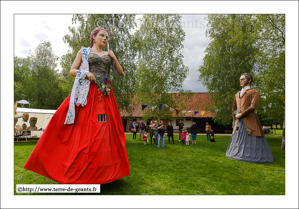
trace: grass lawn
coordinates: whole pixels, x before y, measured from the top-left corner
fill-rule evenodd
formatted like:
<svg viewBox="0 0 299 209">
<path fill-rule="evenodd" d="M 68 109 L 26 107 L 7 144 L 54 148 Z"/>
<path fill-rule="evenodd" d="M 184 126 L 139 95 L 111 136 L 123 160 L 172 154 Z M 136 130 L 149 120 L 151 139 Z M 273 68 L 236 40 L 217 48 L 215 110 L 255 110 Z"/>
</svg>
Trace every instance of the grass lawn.
<svg viewBox="0 0 299 209">
<path fill-rule="evenodd" d="M 270 129 L 273 133 L 273 135 L 281 135 L 282 137 L 283 131 L 282 129 Z"/>
<path fill-rule="evenodd" d="M 197 135 L 197 145 L 181 145 L 178 139 L 178 135 L 174 136 L 175 140 L 175 144 L 168 144 L 167 135 L 165 138 L 165 149 L 159 148 L 153 145 L 148 144 L 144 146 L 142 141 L 133 141 L 131 134 L 126 134 L 127 148 L 128 157 L 129 157 L 131 175 L 109 184 L 101 185 L 101 193 L 95 195 L 285 195 L 285 152 L 280 150 L 281 142 L 281 137 L 266 136 L 274 158 L 274 164 L 255 164 L 233 160 L 225 157 L 226 150 L 231 136 L 215 136 L 216 143 L 207 142 L 205 135 Z M 59 184 L 47 178 L 28 170 L 24 169 L 23 167 L 35 146 L 37 142 L 20 142 L 14 144 L 14 183 L 16 189 L 16 184 Z M 29 195 L 29 193 L 15 193 L 17 195 Z M 62 195 L 74 195 L 74 193 L 65 193 Z M 52 193 L 55 195 L 61 195 L 58 193 Z M 40 195 L 50 195 L 48 194 L 37 194 Z"/>
<path fill-rule="evenodd" d="M 271 128 L 270 126 L 266 126 L 266 128 L 267 128 L 274 133 L 270 134 L 268 135 L 277 135 L 282 136 L 283 133 L 283 129 L 281 128 Z"/>
</svg>

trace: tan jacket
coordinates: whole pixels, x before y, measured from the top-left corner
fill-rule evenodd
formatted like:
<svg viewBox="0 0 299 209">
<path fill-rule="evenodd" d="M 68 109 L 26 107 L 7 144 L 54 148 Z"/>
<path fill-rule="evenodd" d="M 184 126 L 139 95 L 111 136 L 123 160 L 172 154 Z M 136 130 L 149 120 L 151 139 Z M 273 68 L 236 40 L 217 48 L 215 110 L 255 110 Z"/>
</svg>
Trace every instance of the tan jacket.
<svg viewBox="0 0 299 209">
<path fill-rule="evenodd" d="M 207 132 L 211 131 L 211 126 L 210 125 L 206 125 L 205 130 Z"/>
<path fill-rule="evenodd" d="M 255 111 L 257 107 L 259 100 L 260 95 L 258 91 L 253 89 L 247 89 L 244 93 L 242 97 L 240 99 L 240 91 L 236 94 L 233 102 L 233 106 L 232 110 L 233 120 L 235 123 L 233 130 L 233 134 L 235 131 L 238 121 L 239 120 L 235 118 L 235 113 L 233 112 L 237 109 L 241 109 L 240 113 L 242 114 L 242 119 L 245 125 L 247 131 L 249 135 L 254 136 L 264 136 L 264 134 L 259 120 L 257 116 Z"/>
</svg>

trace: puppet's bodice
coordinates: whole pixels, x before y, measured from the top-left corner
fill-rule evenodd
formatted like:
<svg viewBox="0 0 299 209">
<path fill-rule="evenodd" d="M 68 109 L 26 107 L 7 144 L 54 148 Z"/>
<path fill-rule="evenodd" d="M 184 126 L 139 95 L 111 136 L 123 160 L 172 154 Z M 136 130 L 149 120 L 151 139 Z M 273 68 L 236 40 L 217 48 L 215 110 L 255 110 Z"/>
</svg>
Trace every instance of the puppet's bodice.
<svg viewBox="0 0 299 209">
<path fill-rule="evenodd" d="M 94 53 L 89 53 L 88 57 L 89 67 L 89 71 L 94 74 L 94 75 L 96 78 L 97 79 L 101 77 L 108 76 L 110 79 L 110 68 L 112 64 L 112 61 L 110 56 L 108 55 L 99 56 L 98 54 Z"/>
</svg>

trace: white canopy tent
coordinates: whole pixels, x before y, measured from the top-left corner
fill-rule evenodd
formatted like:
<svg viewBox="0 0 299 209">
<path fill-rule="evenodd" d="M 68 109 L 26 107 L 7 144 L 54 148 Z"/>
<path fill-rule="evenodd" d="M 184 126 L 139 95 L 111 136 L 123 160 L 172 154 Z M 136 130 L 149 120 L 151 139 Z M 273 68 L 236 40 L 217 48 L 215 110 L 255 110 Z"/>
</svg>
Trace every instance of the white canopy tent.
<svg viewBox="0 0 299 209">
<path fill-rule="evenodd" d="M 25 104 L 28 104 L 30 108 L 30 103 L 28 101 L 24 100 L 21 100 L 16 102 L 19 104 L 23 104 L 22 105 L 23 108 Z"/>
<path fill-rule="evenodd" d="M 24 108 L 17 108 L 16 112 L 19 113 L 36 113 L 49 114 L 53 114 L 57 111 L 56 110 L 40 109 Z"/>
</svg>

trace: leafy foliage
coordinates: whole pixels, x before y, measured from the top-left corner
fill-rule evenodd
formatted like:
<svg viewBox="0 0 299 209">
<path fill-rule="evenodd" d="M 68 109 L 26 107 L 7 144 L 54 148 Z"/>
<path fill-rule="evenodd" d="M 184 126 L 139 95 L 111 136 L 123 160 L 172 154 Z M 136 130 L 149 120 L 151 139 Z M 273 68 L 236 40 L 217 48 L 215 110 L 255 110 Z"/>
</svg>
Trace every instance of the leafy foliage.
<svg viewBox="0 0 299 209">
<path fill-rule="evenodd" d="M 227 125 L 232 122 L 231 112 L 232 102 L 235 95 L 240 89 L 239 78 L 242 73 L 249 73 L 254 74 L 256 70 L 254 65 L 255 61 L 255 55 L 258 50 L 255 45 L 255 41 L 251 35 L 255 29 L 249 21 L 251 17 L 249 14 L 248 16 L 231 14 L 232 15 L 209 15 L 207 18 L 209 28 L 206 33 L 212 40 L 209 45 L 205 50 L 206 54 L 204 58 L 203 65 L 197 70 L 201 73 L 199 79 L 207 88 L 210 94 L 211 100 L 205 109 L 218 112 L 214 118 L 214 121 L 220 124 Z"/>
<path fill-rule="evenodd" d="M 33 52 L 30 52 L 29 56 L 25 59 L 14 57 L 14 67 L 15 79 L 14 84 L 15 88 L 14 90 L 15 100 L 24 99 L 30 102 L 30 107 L 34 108 L 45 109 L 57 109 L 64 99 L 62 94 L 61 87 L 61 80 L 58 73 L 56 69 L 56 62 L 58 58 L 54 53 L 51 46 L 51 42 L 46 42 L 39 44 Z"/>
<path fill-rule="evenodd" d="M 31 76 L 31 72 L 29 68 L 29 60 L 25 58 L 20 58 L 16 56 L 14 58 L 14 100 L 17 101 L 24 99 L 28 99 L 26 94 L 27 92 L 26 91 L 29 87 L 29 86 L 32 81 Z"/>
<path fill-rule="evenodd" d="M 258 53 L 256 55 L 257 61 L 256 63 L 258 70 L 256 77 L 257 85 L 261 95 L 261 99 L 259 107 L 264 107 L 266 110 L 265 116 L 275 124 L 283 124 L 285 112 L 285 39 L 285 15 L 264 14 L 262 15 L 256 15 L 252 22 L 255 27 L 255 30 L 253 34 L 256 40 L 256 44 L 259 49 Z"/>
<path fill-rule="evenodd" d="M 217 114 L 214 118 L 215 121 L 222 124 L 228 124 L 232 121 L 231 114 L 231 105 L 234 96 L 240 89 L 238 80 L 241 74 L 245 72 L 250 73 L 254 76 L 252 87 L 260 91 L 261 96 L 258 109 L 262 108 L 266 109 L 266 114 L 258 114 L 267 117 L 266 121 L 283 124 L 284 116 L 285 66 L 285 40 L 284 15 L 209 15 L 207 19 L 209 28 L 206 33 L 212 40 L 207 49 L 203 64 L 199 69 L 200 75 L 199 80 L 205 84 L 209 92 L 218 94 L 211 94 L 213 105 L 209 105 L 209 109 L 213 111 L 218 110 Z M 218 77 L 221 76 L 221 81 Z"/>
<path fill-rule="evenodd" d="M 186 77 L 189 70 L 183 63 L 182 59 L 183 43 L 185 34 L 180 24 L 181 16 L 179 15 L 162 15 L 143 15 L 141 22 L 140 28 L 136 31 L 134 39 L 134 48 L 137 52 L 138 57 L 137 62 L 138 68 L 136 76 L 138 82 L 137 95 L 136 100 L 142 104 L 150 105 L 155 108 L 147 109 L 143 111 L 144 119 L 150 118 L 163 119 L 172 119 L 172 113 L 169 109 L 171 107 L 175 109 L 181 110 L 183 105 L 177 102 L 183 100 L 181 99 L 190 97 L 190 92 L 182 90 L 182 84 Z M 175 92 L 179 94 L 175 97 L 168 92 Z"/>
</svg>

